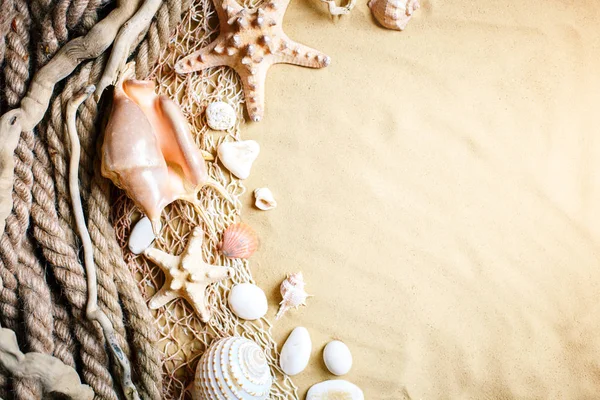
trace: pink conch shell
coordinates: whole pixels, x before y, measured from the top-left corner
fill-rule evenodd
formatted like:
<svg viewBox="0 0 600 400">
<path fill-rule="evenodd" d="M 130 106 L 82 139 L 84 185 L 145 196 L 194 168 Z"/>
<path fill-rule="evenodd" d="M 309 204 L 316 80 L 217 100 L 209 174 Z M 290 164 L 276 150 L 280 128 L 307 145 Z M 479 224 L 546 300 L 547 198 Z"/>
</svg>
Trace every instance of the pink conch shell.
<svg viewBox="0 0 600 400">
<path fill-rule="evenodd" d="M 229 258 L 240 258 L 247 259 L 254 253 L 258 246 L 258 239 L 256 233 L 248 225 L 241 223 L 237 223 L 229 226 L 224 232 L 222 241 L 219 244 L 219 249 L 223 255 Z"/>
<path fill-rule="evenodd" d="M 414 11 L 420 8 L 419 0 L 371 0 L 368 4 L 375 19 L 383 26 L 389 29 L 400 30 L 404 30 L 411 19 Z"/>
<path fill-rule="evenodd" d="M 280 291 L 283 299 L 280 303 L 280 307 L 276 316 L 276 321 L 287 311 L 292 308 L 296 309 L 300 306 L 306 306 L 306 299 L 311 296 L 304 291 L 305 284 L 302 273 L 299 272 L 290 274 L 288 276 L 280 285 Z"/>
<path fill-rule="evenodd" d="M 160 214 L 167 205 L 178 199 L 194 201 L 198 191 L 208 182 L 208 176 L 202 153 L 193 140 L 185 118 L 177 105 L 166 96 L 159 96 L 154 93 L 155 85 L 152 81 L 129 80 L 133 75 L 133 69 L 129 64 L 115 86 L 113 105 L 106 129 L 102 149 L 102 175 L 112 180 L 115 185 L 121 188 L 150 219 L 155 233 L 160 229 Z"/>
</svg>

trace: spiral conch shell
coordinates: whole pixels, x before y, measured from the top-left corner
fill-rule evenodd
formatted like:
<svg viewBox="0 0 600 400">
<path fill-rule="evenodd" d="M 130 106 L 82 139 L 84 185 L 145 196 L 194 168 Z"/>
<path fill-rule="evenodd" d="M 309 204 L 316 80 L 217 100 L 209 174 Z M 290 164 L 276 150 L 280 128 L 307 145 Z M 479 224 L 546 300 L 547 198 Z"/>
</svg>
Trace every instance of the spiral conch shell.
<svg viewBox="0 0 600 400">
<path fill-rule="evenodd" d="M 160 214 L 167 205 L 178 199 L 190 201 L 196 200 L 197 193 L 209 180 L 202 153 L 195 144 L 188 127 L 187 121 L 177 105 L 167 97 L 155 95 L 155 82 L 130 79 L 134 76 L 132 64 L 128 64 L 115 86 L 113 105 L 106 129 L 102 149 L 102 175 L 112 180 L 115 185 L 121 188 L 149 218 L 156 234 L 160 228 Z"/>
<path fill-rule="evenodd" d="M 283 299 L 280 303 L 280 307 L 276 315 L 276 321 L 287 311 L 292 308 L 296 309 L 300 306 L 306 306 L 306 299 L 311 296 L 304 291 L 305 284 L 302 273 L 299 272 L 290 274 L 288 276 L 280 285 L 280 291 Z"/>
<path fill-rule="evenodd" d="M 258 237 L 252 228 L 246 224 L 242 223 L 237 223 L 229 226 L 225 231 L 221 242 L 219 243 L 218 248 L 222 254 L 229 258 L 240 258 L 247 259 L 255 252 L 258 246 Z"/>
<path fill-rule="evenodd" d="M 400 30 L 404 30 L 411 19 L 414 11 L 420 8 L 419 0 L 371 0 L 368 4 L 375 19 L 383 26 L 389 29 Z"/>
<path fill-rule="evenodd" d="M 272 375 L 264 352 L 260 346 L 251 340 L 240 337 L 230 337 L 215 341 L 205 352 L 198 363 L 192 395 L 194 400 L 263 400 L 268 398 L 272 383 Z"/>
</svg>

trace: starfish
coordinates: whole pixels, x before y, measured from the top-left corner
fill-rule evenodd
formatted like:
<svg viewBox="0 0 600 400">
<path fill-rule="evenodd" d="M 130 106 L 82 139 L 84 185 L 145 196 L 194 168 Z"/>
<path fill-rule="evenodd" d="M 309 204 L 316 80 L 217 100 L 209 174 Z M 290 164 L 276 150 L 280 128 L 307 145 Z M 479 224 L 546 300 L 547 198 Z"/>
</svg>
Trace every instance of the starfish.
<svg viewBox="0 0 600 400">
<path fill-rule="evenodd" d="M 151 299 L 148 306 L 152 309 L 160 308 L 176 298 L 183 297 L 190 303 L 203 322 L 208 322 L 211 315 L 206 303 L 205 292 L 208 285 L 232 276 L 234 272 L 232 268 L 207 264 L 203 259 L 202 252 L 203 231 L 197 226 L 192 232 L 192 236 L 184 252 L 179 256 L 175 256 L 154 248 L 147 248 L 143 254 L 164 271 L 165 275 L 165 284 Z"/>
<path fill-rule="evenodd" d="M 241 79 L 247 106 L 248 114 L 253 121 L 259 122 L 264 113 L 264 90 L 267 71 L 272 64 L 285 63 L 314 68 L 321 68 L 330 64 L 330 58 L 319 51 L 293 41 L 283 31 L 283 18 L 290 0 L 268 0 L 259 7 L 252 9 L 243 7 L 234 0 L 215 0 L 215 6 L 220 23 L 220 34 L 215 41 L 178 61 L 174 70 L 179 73 L 187 73 L 217 66 L 229 66 L 237 72 Z"/>
</svg>

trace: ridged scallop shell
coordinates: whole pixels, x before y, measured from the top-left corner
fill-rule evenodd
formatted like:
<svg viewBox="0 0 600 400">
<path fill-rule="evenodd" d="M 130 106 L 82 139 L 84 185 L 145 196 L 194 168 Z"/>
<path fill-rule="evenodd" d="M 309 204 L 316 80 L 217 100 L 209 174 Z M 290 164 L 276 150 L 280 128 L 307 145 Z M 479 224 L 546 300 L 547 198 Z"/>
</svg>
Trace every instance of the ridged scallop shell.
<svg viewBox="0 0 600 400">
<path fill-rule="evenodd" d="M 247 259 L 255 252 L 258 246 L 258 239 L 256 234 L 251 227 L 243 223 L 237 223 L 229 226 L 224 232 L 222 240 L 219 244 L 219 249 L 223 255 L 229 258 L 242 258 Z"/>
<path fill-rule="evenodd" d="M 404 30 L 411 19 L 414 11 L 420 8 L 419 0 L 371 0 L 368 4 L 375 19 L 383 26 L 389 29 L 400 30 Z"/>
<path fill-rule="evenodd" d="M 289 274 L 288 277 L 280 284 L 280 292 L 283 298 L 276 316 L 276 320 L 280 318 L 287 311 L 292 308 L 296 309 L 300 306 L 306 305 L 306 299 L 311 296 L 304 291 L 305 284 L 302 273 L 300 272 Z"/>
<path fill-rule="evenodd" d="M 248 339 L 240 337 L 231 337 L 214 341 L 202 356 L 197 366 L 192 396 L 194 400 L 263 400 L 268 398 L 272 384 L 272 375 L 263 349 L 256 343 Z"/>
</svg>

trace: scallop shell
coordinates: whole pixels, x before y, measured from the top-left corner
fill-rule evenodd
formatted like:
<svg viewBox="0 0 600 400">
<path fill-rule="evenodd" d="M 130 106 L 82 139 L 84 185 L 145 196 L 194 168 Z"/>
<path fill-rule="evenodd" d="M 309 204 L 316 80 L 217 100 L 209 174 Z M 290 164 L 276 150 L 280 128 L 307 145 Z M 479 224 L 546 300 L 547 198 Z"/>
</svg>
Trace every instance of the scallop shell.
<svg viewBox="0 0 600 400">
<path fill-rule="evenodd" d="M 371 0 L 368 4 L 375 19 L 383 26 L 389 29 L 400 30 L 400 31 L 404 30 L 411 19 L 414 11 L 420 8 L 419 0 Z"/>
<path fill-rule="evenodd" d="M 235 125 L 236 119 L 236 115 L 235 111 L 232 106 L 227 103 L 221 101 L 217 101 L 209 104 L 205 112 L 207 124 L 214 130 L 224 131 L 230 129 Z"/>
<path fill-rule="evenodd" d="M 280 303 L 280 307 L 276 316 L 277 321 L 284 313 L 293 308 L 296 309 L 300 306 L 306 306 L 306 299 L 311 296 L 305 292 L 304 287 L 305 287 L 302 272 L 289 274 L 288 277 L 280 284 L 280 291 L 283 299 Z"/>
<path fill-rule="evenodd" d="M 192 396 L 194 400 L 263 400 L 268 398 L 272 383 L 272 375 L 263 349 L 256 343 L 248 339 L 240 337 L 231 337 L 214 341 L 202 356 L 197 366 Z"/>
<path fill-rule="evenodd" d="M 229 258 L 240 258 L 247 259 L 255 252 L 258 246 L 258 239 L 256 234 L 251 227 L 243 223 L 237 223 L 229 226 L 225 231 L 221 242 L 220 242 L 218 247 L 223 255 Z"/>
<path fill-rule="evenodd" d="M 266 188 L 259 188 L 254 190 L 255 202 L 255 206 L 261 210 L 265 211 L 270 210 L 276 207 L 277 203 L 270 189 Z"/>
</svg>

